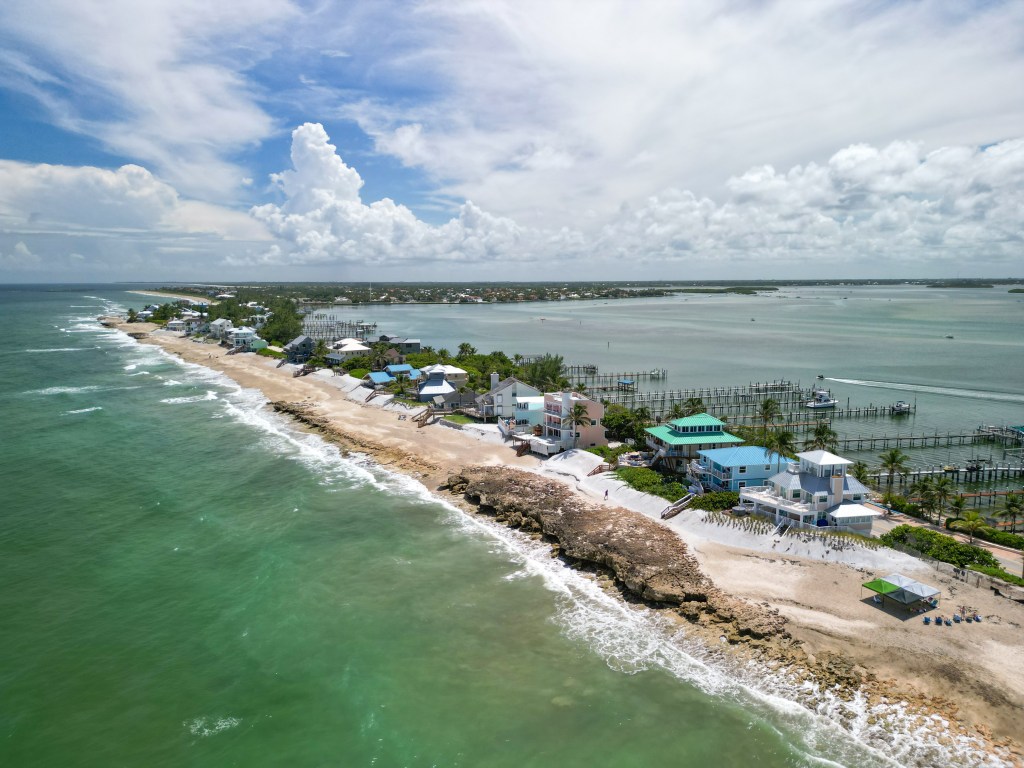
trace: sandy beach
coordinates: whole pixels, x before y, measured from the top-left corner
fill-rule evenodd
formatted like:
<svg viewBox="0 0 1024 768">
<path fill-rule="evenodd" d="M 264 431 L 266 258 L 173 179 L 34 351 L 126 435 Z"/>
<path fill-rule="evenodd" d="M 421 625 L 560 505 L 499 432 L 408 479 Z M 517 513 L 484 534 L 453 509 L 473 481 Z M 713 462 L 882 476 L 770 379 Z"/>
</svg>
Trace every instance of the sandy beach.
<svg viewBox="0 0 1024 768">
<path fill-rule="evenodd" d="M 787 629 L 811 656 L 835 652 L 848 658 L 864 673 L 866 690 L 873 695 L 931 709 L 958 725 L 950 728 L 976 734 L 1013 749 L 1011 759 L 1021 764 L 1020 742 L 1024 742 L 1024 666 L 1021 662 L 1021 629 L 1024 624 L 1024 606 L 986 589 L 962 583 L 907 555 L 884 549 L 831 548 L 821 542 L 755 533 L 694 511 L 663 523 L 680 535 L 713 583 L 730 595 L 777 610 L 787 619 Z M 413 476 L 434 492 L 463 467 L 474 465 L 513 466 L 569 486 L 591 503 L 624 508 L 659 521 L 665 502 L 630 490 L 611 475 L 587 476 L 600 459 L 575 451 L 544 461 L 533 455 L 519 457 L 489 428 L 459 430 L 435 423 L 419 429 L 405 406 L 362 403 L 370 392 L 349 378 L 323 371 L 295 379 L 292 366 L 277 367 L 277 360 L 249 354 L 228 355 L 223 347 L 201 343 L 142 324 L 116 326 L 133 334 L 149 332 L 140 342 L 157 344 L 186 361 L 221 371 L 243 387 L 259 389 L 271 401 L 301 402 L 331 423 L 334 433 L 348 450 L 366 453 L 383 466 Z M 940 612 L 949 616 L 958 605 L 969 605 L 984 617 L 982 623 L 941 628 L 924 626 L 920 616 L 875 605 L 861 583 L 897 571 L 942 589 Z"/>
</svg>

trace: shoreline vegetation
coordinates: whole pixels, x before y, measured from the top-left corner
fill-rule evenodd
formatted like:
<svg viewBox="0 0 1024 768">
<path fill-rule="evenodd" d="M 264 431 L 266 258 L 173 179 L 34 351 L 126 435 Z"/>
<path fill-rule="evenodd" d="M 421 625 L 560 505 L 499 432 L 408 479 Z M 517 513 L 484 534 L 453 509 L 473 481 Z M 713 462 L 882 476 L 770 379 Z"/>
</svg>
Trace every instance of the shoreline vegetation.
<svg viewBox="0 0 1024 768">
<path fill-rule="evenodd" d="M 1019 286 L 1023 279 L 972 279 L 918 280 L 917 279 L 756 281 L 654 281 L 528 282 L 423 283 L 413 282 L 353 283 L 276 283 L 168 285 L 134 291 L 140 293 L 209 302 L 228 297 L 243 301 L 265 302 L 271 299 L 288 298 L 299 306 L 312 309 L 389 304 L 475 304 L 565 301 L 606 301 L 629 298 L 645 298 L 692 294 L 717 295 L 763 295 L 777 291 L 781 288 L 914 285 L 932 288 L 994 288 L 998 286 Z M 1024 289 L 1016 287 L 1009 292 L 1018 292 Z"/>
<path fill-rule="evenodd" d="M 1009 764 L 1023 764 L 1020 712 L 1024 706 L 1024 671 L 1018 661 L 1024 605 L 954 579 L 904 555 L 869 549 L 845 551 L 857 545 L 803 541 L 803 537 L 773 537 L 719 513 L 693 513 L 665 522 L 655 519 L 665 502 L 634 491 L 613 476 L 594 478 L 566 462 L 560 467 L 465 432 L 437 425 L 420 429 L 410 417 L 411 405 L 367 405 L 352 394 L 361 389 L 357 380 L 336 376 L 292 376 L 292 367 L 277 368 L 278 361 L 251 354 L 228 355 L 223 347 L 199 343 L 145 324 L 104 317 L 104 323 L 193 363 L 220 371 L 241 386 L 260 390 L 275 409 L 347 451 L 367 455 L 384 468 L 409 475 L 471 514 L 484 514 L 547 542 L 567 564 L 590 572 L 608 589 L 676 618 L 690 643 L 698 642 L 704 653 L 738 671 L 755 661 L 760 669 L 804 687 L 802 703 L 813 711 L 825 695 L 872 707 L 871 721 L 886 722 L 885 709 L 903 701 L 904 711 L 918 714 L 918 735 L 877 735 L 874 744 L 911 760 L 913 744 L 898 748 L 891 741 L 924 737 L 958 751 L 960 758 L 946 764 L 980 764 L 985 753 Z M 986 618 L 977 628 L 937 630 L 924 627 L 919 616 L 877 606 L 861 593 L 860 583 L 897 569 L 940 587 L 946 611 L 967 603 Z M 908 568 L 892 568 L 892 562 L 907 562 Z"/>
</svg>

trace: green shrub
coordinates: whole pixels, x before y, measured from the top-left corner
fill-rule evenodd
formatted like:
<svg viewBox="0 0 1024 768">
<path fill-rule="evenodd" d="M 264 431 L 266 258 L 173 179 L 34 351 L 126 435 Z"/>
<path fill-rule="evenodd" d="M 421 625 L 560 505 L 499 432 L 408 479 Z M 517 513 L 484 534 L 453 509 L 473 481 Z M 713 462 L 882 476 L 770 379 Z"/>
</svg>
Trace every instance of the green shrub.
<svg viewBox="0 0 1024 768">
<path fill-rule="evenodd" d="M 610 448 L 606 446 L 597 446 L 583 449 L 601 457 L 607 463 L 613 463 L 622 455 L 631 451 L 630 447 L 626 445 L 621 445 L 615 448 Z"/>
<path fill-rule="evenodd" d="M 891 546 L 898 544 L 920 552 L 935 559 L 963 568 L 976 565 L 999 569 L 999 561 L 988 551 L 972 545 L 963 543 L 950 536 L 924 528 L 907 525 L 900 525 L 879 537 L 884 544 Z"/>
<path fill-rule="evenodd" d="M 1019 586 L 1024 586 L 1024 579 L 1011 574 L 1000 568 L 996 568 L 976 565 L 971 565 L 969 569 L 1007 582 Z"/>
<path fill-rule="evenodd" d="M 367 369 L 359 368 L 347 371 L 348 375 L 358 379 L 361 379 L 366 376 L 369 372 Z"/>
<path fill-rule="evenodd" d="M 689 506 L 692 508 L 710 511 L 719 511 L 730 509 L 739 503 L 739 492 L 720 491 L 716 492 L 707 493 L 694 499 Z"/>
<path fill-rule="evenodd" d="M 661 497 L 671 501 L 675 501 L 683 497 L 687 492 L 686 488 L 680 483 L 672 480 L 652 469 L 640 467 L 619 467 L 616 471 L 617 476 L 633 489 Z"/>
<path fill-rule="evenodd" d="M 287 356 L 282 352 L 275 350 L 267 348 L 263 348 L 256 351 L 256 355 L 278 359 L 283 359 Z"/>
<path fill-rule="evenodd" d="M 982 529 L 975 534 L 975 538 L 1015 549 L 1024 549 L 1024 536 L 999 530 L 989 529 Z"/>
</svg>

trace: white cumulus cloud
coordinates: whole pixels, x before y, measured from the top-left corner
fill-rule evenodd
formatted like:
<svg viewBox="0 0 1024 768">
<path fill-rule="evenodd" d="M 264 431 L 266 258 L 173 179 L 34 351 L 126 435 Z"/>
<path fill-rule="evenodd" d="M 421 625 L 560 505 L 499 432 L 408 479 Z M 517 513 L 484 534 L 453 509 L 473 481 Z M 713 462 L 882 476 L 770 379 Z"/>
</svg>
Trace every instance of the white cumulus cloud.
<svg viewBox="0 0 1024 768">
<path fill-rule="evenodd" d="M 273 249 L 268 253 L 269 260 L 308 264 L 323 263 L 393 264 L 398 262 L 487 261 L 505 256 L 528 257 L 528 250 L 521 229 L 509 219 L 491 215 L 467 201 L 460 207 L 458 216 L 439 226 L 430 225 L 417 218 L 410 209 L 387 198 L 367 204 L 359 197 L 363 182 L 358 172 L 343 161 L 321 125 L 306 123 L 293 132 L 291 154 L 292 168 L 272 176 L 272 180 L 286 199 L 281 205 L 270 204 L 254 207 L 250 214 L 275 235 L 291 245 L 287 250 Z"/>
<path fill-rule="evenodd" d="M 250 212 L 281 240 L 264 258 L 273 263 L 375 265 L 415 264 L 424 269 L 444 261 L 496 265 L 510 271 L 493 274 L 496 279 L 512 276 L 516 262 L 544 262 L 545 275 L 623 275 L 627 264 L 645 265 L 651 275 L 710 272 L 727 264 L 747 263 L 746 276 L 766 278 L 783 274 L 869 276 L 918 274 L 920 263 L 929 262 L 937 275 L 966 262 L 988 269 L 1012 268 L 1019 262 L 1024 228 L 1024 140 L 1005 141 L 985 148 L 947 147 L 927 152 L 920 143 L 894 142 L 880 148 L 858 143 L 837 151 L 823 164 L 810 163 L 783 171 L 760 165 L 723 182 L 720 201 L 680 187 L 669 187 L 636 205 L 625 205 L 593 227 L 571 219 L 558 229 L 524 226 L 465 201 L 456 217 L 436 227 L 417 218 L 410 210 L 387 199 L 365 204 L 359 195 L 364 181 L 338 154 L 321 125 L 307 123 L 293 132 L 292 168 L 271 177 L 285 198 L 284 203 L 258 206 Z"/>
</svg>

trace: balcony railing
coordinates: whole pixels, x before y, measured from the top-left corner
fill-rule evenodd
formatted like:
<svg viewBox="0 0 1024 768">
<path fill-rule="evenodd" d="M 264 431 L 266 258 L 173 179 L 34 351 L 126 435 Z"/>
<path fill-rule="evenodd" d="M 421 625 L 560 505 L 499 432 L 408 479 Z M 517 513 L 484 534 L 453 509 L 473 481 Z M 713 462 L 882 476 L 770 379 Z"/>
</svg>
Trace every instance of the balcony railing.
<svg viewBox="0 0 1024 768">
<path fill-rule="evenodd" d="M 767 504 L 778 509 L 805 515 L 813 512 L 820 511 L 821 507 L 803 502 L 783 498 L 771 492 L 768 486 L 749 486 L 740 490 L 741 499 Z"/>
</svg>

